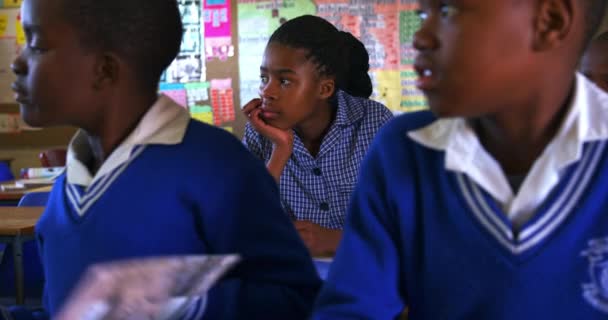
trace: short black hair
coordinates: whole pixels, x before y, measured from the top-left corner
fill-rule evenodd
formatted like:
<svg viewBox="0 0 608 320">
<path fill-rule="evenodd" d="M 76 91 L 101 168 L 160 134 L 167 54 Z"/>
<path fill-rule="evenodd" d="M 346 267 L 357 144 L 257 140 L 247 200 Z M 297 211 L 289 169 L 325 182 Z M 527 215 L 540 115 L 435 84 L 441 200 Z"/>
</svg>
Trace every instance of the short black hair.
<svg viewBox="0 0 608 320">
<path fill-rule="evenodd" d="M 311 15 L 303 15 L 288 21 L 281 25 L 271 36 L 268 43 L 278 43 L 292 48 L 308 50 L 307 58 L 314 62 L 320 75 L 327 76 L 334 76 L 336 80 L 336 87 L 354 96 L 369 98 L 373 91 L 371 80 L 368 73 L 369 69 L 369 55 L 363 44 L 351 34 L 347 32 L 339 31 L 334 25 L 320 17 Z"/>
<path fill-rule="evenodd" d="M 176 57 L 179 52 L 182 39 L 183 29 L 178 5 L 176 0 L 62 0 L 61 10 L 66 21 L 79 33 L 81 45 L 86 49 L 92 49 L 112 52 L 124 59 L 131 65 L 144 88 L 149 89 L 157 86 L 162 73 Z"/>
<path fill-rule="evenodd" d="M 584 41 L 585 47 L 589 44 L 591 40 L 597 31 L 604 17 L 607 8 L 606 4 L 608 0 L 578 0 L 583 2 L 583 6 L 585 13 L 585 37 Z"/>
</svg>

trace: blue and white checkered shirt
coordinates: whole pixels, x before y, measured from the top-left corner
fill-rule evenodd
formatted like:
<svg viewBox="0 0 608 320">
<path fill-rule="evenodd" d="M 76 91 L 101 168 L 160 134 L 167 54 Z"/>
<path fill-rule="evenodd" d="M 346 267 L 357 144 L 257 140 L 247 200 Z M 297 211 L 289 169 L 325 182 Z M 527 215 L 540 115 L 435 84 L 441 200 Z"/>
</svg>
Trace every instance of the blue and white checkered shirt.
<svg viewBox="0 0 608 320">
<path fill-rule="evenodd" d="M 316 158 L 311 155 L 297 135 L 295 135 L 293 152 L 281 176 L 280 187 L 281 200 L 286 211 L 300 220 L 307 220 L 327 228 L 342 229 L 350 197 L 355 185 L 361 160 L 379 128 L 393 117 L 391 111 L 382 104 L 368 99 L 353 97 L 342 91 L 337 91 L 337 110 L 335 120 L 322 142 L 319 153 Z M 256 131 L 247 122 L 243 141 L 250 151 L 265 162 L 269 161 L 272 150 L 272 143 Z"/>
</svg>

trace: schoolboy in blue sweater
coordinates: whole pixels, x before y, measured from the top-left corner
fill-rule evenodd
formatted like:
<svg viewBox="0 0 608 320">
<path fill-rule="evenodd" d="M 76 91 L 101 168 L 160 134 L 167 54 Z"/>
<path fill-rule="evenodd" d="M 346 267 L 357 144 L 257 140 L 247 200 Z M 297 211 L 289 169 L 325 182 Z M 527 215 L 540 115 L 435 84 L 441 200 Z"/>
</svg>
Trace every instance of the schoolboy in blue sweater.
<svg viewBox="0 0 608 320">
<path fill-rule="evenodd" d="M 415 65 L 419 75 L 418 86 L 426 94 L 431 111 L 401 116 L 381 130 L 364 161 L 350 210 L 342 242 L 316 306 L 313 319 L 394 319 L 408 306 L 410 319 L 606 319 L 608 315 L 608 128 L 608 96 L 576 72 L 579 59 L 604 12 L 606 0 L 478 0 L 456 1 L 422 0 L 421 7 L 422 26 L 415 36 L 414 45 L 419 52 Z"/>
<path fill-rule="evenodd" d="M 161 73 L 177 55 L 182 37 L 182 27 L 176 0 L 24 0 L 21 15 L 28 45 L 11 67 L 18 78 L 13 86 L 25 122 L 36 127 L 69 125 L 81 128 L 69 145 L 66 173 L 55 182 L 46 211 L 36 227 L 46 281 L 45 305 L 50 316 L 55 315 L 83 273 L 91 264 L 137 257 L 203 254 L 238 253 L 244 259 L 207 297 L 204 316 L 211 319 L 241 319 L 246 318 L 285 319 L 304 318 L 309 313 L 319 282 L 310 258 L 287 215 L 282 211 L 276 185 L 262 164 L 253 158 L 237 139 L 224 131 L 192 120 L 186 110 L 166 97 L 157 95 L 157 86 Z"/>
</svg>

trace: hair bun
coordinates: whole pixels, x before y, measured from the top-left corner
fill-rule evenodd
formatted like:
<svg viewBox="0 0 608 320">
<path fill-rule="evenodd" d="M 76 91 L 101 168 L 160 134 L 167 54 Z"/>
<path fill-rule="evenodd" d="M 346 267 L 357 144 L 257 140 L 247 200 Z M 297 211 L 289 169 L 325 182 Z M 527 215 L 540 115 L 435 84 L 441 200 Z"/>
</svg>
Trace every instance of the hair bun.
<svg viewBox="0 0 608 320">
<path fill-rule="evenodd" d="M 355 37 L 349 32 L 343 31 L 339 32 L 340 43 L 344 58 L 343 63 L 344 73 L 343 71 L 344 78 L 342 82 L 344 83 L 344 90 L 350 94 L 356 96 L 368 98 L 372 93 L 373 90 L 371 80 L 368 73 L 370 67 L 369 62 L 369 55 L 363 43 Z"/>
</svg>

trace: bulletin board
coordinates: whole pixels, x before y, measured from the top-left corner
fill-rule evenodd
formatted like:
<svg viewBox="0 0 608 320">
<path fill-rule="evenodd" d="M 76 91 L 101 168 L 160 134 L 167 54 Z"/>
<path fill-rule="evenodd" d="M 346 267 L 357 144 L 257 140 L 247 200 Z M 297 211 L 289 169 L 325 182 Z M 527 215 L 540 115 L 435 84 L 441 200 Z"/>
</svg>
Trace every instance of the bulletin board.
<svg viewBox="0 0 608 320">
<path fill-rule="evenodd" d="M 162 76 L 159 91 L 167 95 L 189 110 L 193 118 L 222 127 L 240 137 L 246 120 L 240 113 L 238 62 L 236 55 L 238 45 L 236 20 L 232 17 L 236 15 L 237 2 L 228 0 L 177 0 L 184 25 L 184 35 L 179 55 Z M 15 80 L 9 66 L 25 43 L 19 19 L 20 0 L 0 0 L 0 148 L 25 147 L 40 147 L 66 145 L 77 129 L 63 127 L 39 129 L 27 127 L 20 119 L 18 106 L 14 101 L 10 85 Z"/>
<path fill-rule="evenodd" d="M 237 2 L 228 0 L 178 0 L 184 26 L 184 35 L 180 53 L 177 58 L 169 67 L 161 78 L 160 91 L 188 109 L 193 118 L 226 129 L 241 138 L 245 120 L 240 111 L 240 103 L 239 94 L 240 87 L 238 61 L 237 55 L 238 49 L 237 33 L 238 29 L 236 21 Z"/>
<path fill-rule="evenodd" d="M 310 14 L 321 16 L 335 25 L 340 29 L 351 33 L 363 42 L 370 56 L 370 73 L 374 87 L 373 99 L 380 101 L 397 114 L 426 108 L 426 102 L 422 93 L 415 88 L 416 75 L 412 66 L 415 52 L 412 46 L 413 35 L 420 25 L 420 20 L 416 13 L 417 5 L 415 0 L 385 0 L 381 1 L 365 0 L 238 0 L 239 47 L 240 51 L 239 58 L 241 89 L 241 101 L 247 101 L 257 96 L 259 84 L 259 68 L 266 43 L 272 33 L 282 22 L 301 15 Z"/>
<path fill-rule="evenodd" d="M 303 14 L 315 14 L 325 18 L 342 30 L 349 31 L 363 42 L 370 55 L 370 73 L 374 87 L 373 99 L 381 101 L 397 114 L 426 108 L 426 102 L 423 96 L 415 87 L 415 73 L 412 65 L 415 54 L 412 44 L 412 38 L 420 22 L 415 12 L 416 4 L 415 0 L 191 0 L 178 0 L 185 30 L 180 54 L 163 75 L 158 90 L 169 96 L 189 110 L 192 117 L 225 129 L 241 138 L 246 120 L 240 112 L 241 103 L 257 96 L 259 85 L 259 67 L 267 40 L 273 31 L 284 21 Z M 8 146 L 38 146 L 67 144 L 76 129 L 70 128 L 56 128 L 37 130 L 27 127 L 19 120 L 18 107 L 14 104 L 10 90 L 10 63 L 25 40 L 20 29 L 18 13 L 19 0 L 0 0 L 0 148 Z"/>
</svg>

